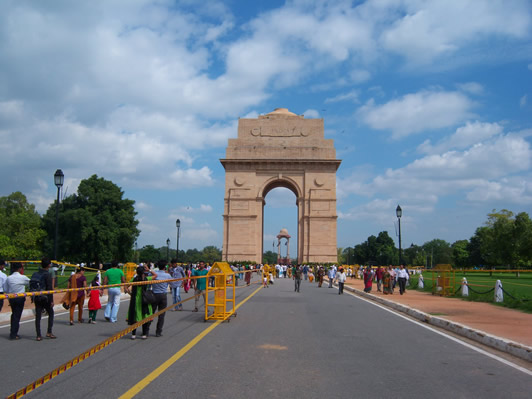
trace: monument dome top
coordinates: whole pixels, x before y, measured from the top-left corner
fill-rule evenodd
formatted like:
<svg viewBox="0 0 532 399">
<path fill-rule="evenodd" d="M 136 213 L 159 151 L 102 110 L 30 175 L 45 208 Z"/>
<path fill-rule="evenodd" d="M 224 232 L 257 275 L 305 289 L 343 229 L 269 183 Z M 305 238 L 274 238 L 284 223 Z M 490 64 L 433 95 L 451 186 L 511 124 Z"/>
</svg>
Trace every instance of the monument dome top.
<svg viewBox="0 0 532 399">
<path fill-rule="evenodd" d="M 294 113 L 290 112 L 287 108 L 275 108 L 273 112 L 266 114 L 269 115 L 282 115 L 299 116 Z"/>
<path fill-rule="evenodd" d="M 284 229 L 281 229 L 279 235 L 278 233 L 277 238 L 285 237 L 289 238 L 291 237 L 288 232 L 286 228 L 282 228 Z"/>
</svg>

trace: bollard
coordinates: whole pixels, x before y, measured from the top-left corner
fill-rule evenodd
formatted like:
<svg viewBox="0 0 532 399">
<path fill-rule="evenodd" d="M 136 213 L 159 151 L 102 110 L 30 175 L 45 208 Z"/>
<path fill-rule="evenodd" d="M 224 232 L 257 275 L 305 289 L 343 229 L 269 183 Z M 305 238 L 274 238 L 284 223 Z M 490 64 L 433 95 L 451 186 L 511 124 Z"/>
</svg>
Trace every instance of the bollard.
<svg viewBox="0 0 532 399">
<path fill-rule="evenodd" d="M 461 288 L 462 296 L 464 297 L 468 297 L 469 295 L 469 290 L 467 281 L 466 277 L 463 277 L 461 284 L 462 284 L 462 290 Z"/>
<path fill-rule="evenodd" d="M 503 297 L 503 291 L 502 284 L 500 280 L 497 280 L 495 284 L 494 297 L 495 302 L 499 302 L 497 303 L 503 302 L 504 298 Z"/>
<path fill-rule="evenodd" d="M 420 275 L 419 278 L 418 283 L 418 287 L 419 289 L 423 289 L 424 287 L 424 282 L 423 275 Z"/>
</svg>

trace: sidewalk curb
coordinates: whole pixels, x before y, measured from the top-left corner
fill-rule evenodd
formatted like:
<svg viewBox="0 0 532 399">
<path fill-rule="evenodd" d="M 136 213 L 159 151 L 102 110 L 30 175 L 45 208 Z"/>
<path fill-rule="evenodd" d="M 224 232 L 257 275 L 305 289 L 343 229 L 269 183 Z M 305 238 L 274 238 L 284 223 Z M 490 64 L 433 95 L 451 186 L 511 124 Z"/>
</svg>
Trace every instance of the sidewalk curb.
<svg viewBox="0 0 532 399">
<path fill-rule="evenodd" d="M 24 309 L 21 316 L 21 321 L 26 319 L 35 317 L 35 308 L 29 309 Z M 0 324 L 5 322 L 10 323 L 11 311 L 9 311 L 0 313 Z M 57 305 L 54 305 L 54 313 L 63 312 L 69 312 L 65 310 L 61 304 Z M 100 299 L 102 306 L 102 310 L 104 307 L 106 305 L 108 300 L 108 295 L 103 295 Z M 128 294 L 122 293 L 121 294 L 120 300 L 129 299 L 130 297 Z M 84 305 L 84 310 L 86 310 L 88 302 L 87 300 Z M 10 306 L 5 301 L 4 308 L 7 304 L 8 308 Z"/>
<path fill-rule="evenodd" d="M 416 309 L 376 296 L 346 285 L 344 285 L 344 289 L 367 299 L 381 304 L 408 315 L 418 320 L 452 332 L 470 339 L 487 346 L 510 354 L 526 361 L 532 362 L 532 347 L 527 346 L 516 342 L 492 335 L 480 330 L 476 330 L 467 326 L 425 313 Z"/>
</svg>

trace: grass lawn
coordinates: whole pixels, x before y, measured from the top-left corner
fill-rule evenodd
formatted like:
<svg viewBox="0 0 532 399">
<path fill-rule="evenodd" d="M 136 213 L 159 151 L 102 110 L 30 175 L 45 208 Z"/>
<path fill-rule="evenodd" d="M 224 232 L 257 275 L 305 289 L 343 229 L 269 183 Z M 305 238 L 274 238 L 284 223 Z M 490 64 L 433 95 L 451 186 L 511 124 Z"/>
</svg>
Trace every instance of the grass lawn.
<svg viewBox="0 0 532 399">
<path fill-rule="evenodd" d="M 459 290 L 455 297 L 466 300 L 488 302 L 496 304 L 494 305 L 518 309 L 527 312 L 532 313 L 532 272 L 521 272 L 518 278 L 515 273 L 494 272 L 490 277 L 490 272 L 466 272 L 456 271 L 454 276 L 455 284 L 454 291 Z M 494 292 L 490 289 L 494 288 L 496 280 L 501 280 L 504 291 L 504 303 L 494 303 Z M 424 291 L 432 292 L 433 282 L 433 272 L 426 270 L 423 274 L 425 285 Z M 462 297 L 460 288 L 463 277 L 466 277 L 467 281 L 470 286 L 469 297 Z M 411 287 L 417 287 L 418 281 L 418 276 L 411 276 Z M 472 290 L 479 292 L 475 294 Z"/>
</svg>

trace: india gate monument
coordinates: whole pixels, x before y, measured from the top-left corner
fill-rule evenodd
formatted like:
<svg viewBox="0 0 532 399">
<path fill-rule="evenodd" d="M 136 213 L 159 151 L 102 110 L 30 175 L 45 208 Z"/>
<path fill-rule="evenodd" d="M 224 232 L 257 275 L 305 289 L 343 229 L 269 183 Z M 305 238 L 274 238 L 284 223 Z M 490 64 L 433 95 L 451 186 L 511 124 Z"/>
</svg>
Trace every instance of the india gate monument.
<svg viewBox="0 0 532 399">
<path fill-rule="evenodd" d="M 264 214 L 265 196 L 273 189 L 279 187 L 287 188 L 295 194 L 298 211 L 297 242 L 298 263 L 312 263 L 337 262 L 336 172 L 341 162 L 336 156 L 333 140 L 324 138 L 324 119 L 305 119 L 303 115 L 297 115 L 283 108 L 279 108 L 268 114 L 260 116 L 256 119 L 239 119 L 237 139 L 229 139 L 225 159 L 220 160 L 225 170 L 224 231 L 222 261 L 254 261 L 262 264 Z"/>
</svg>

